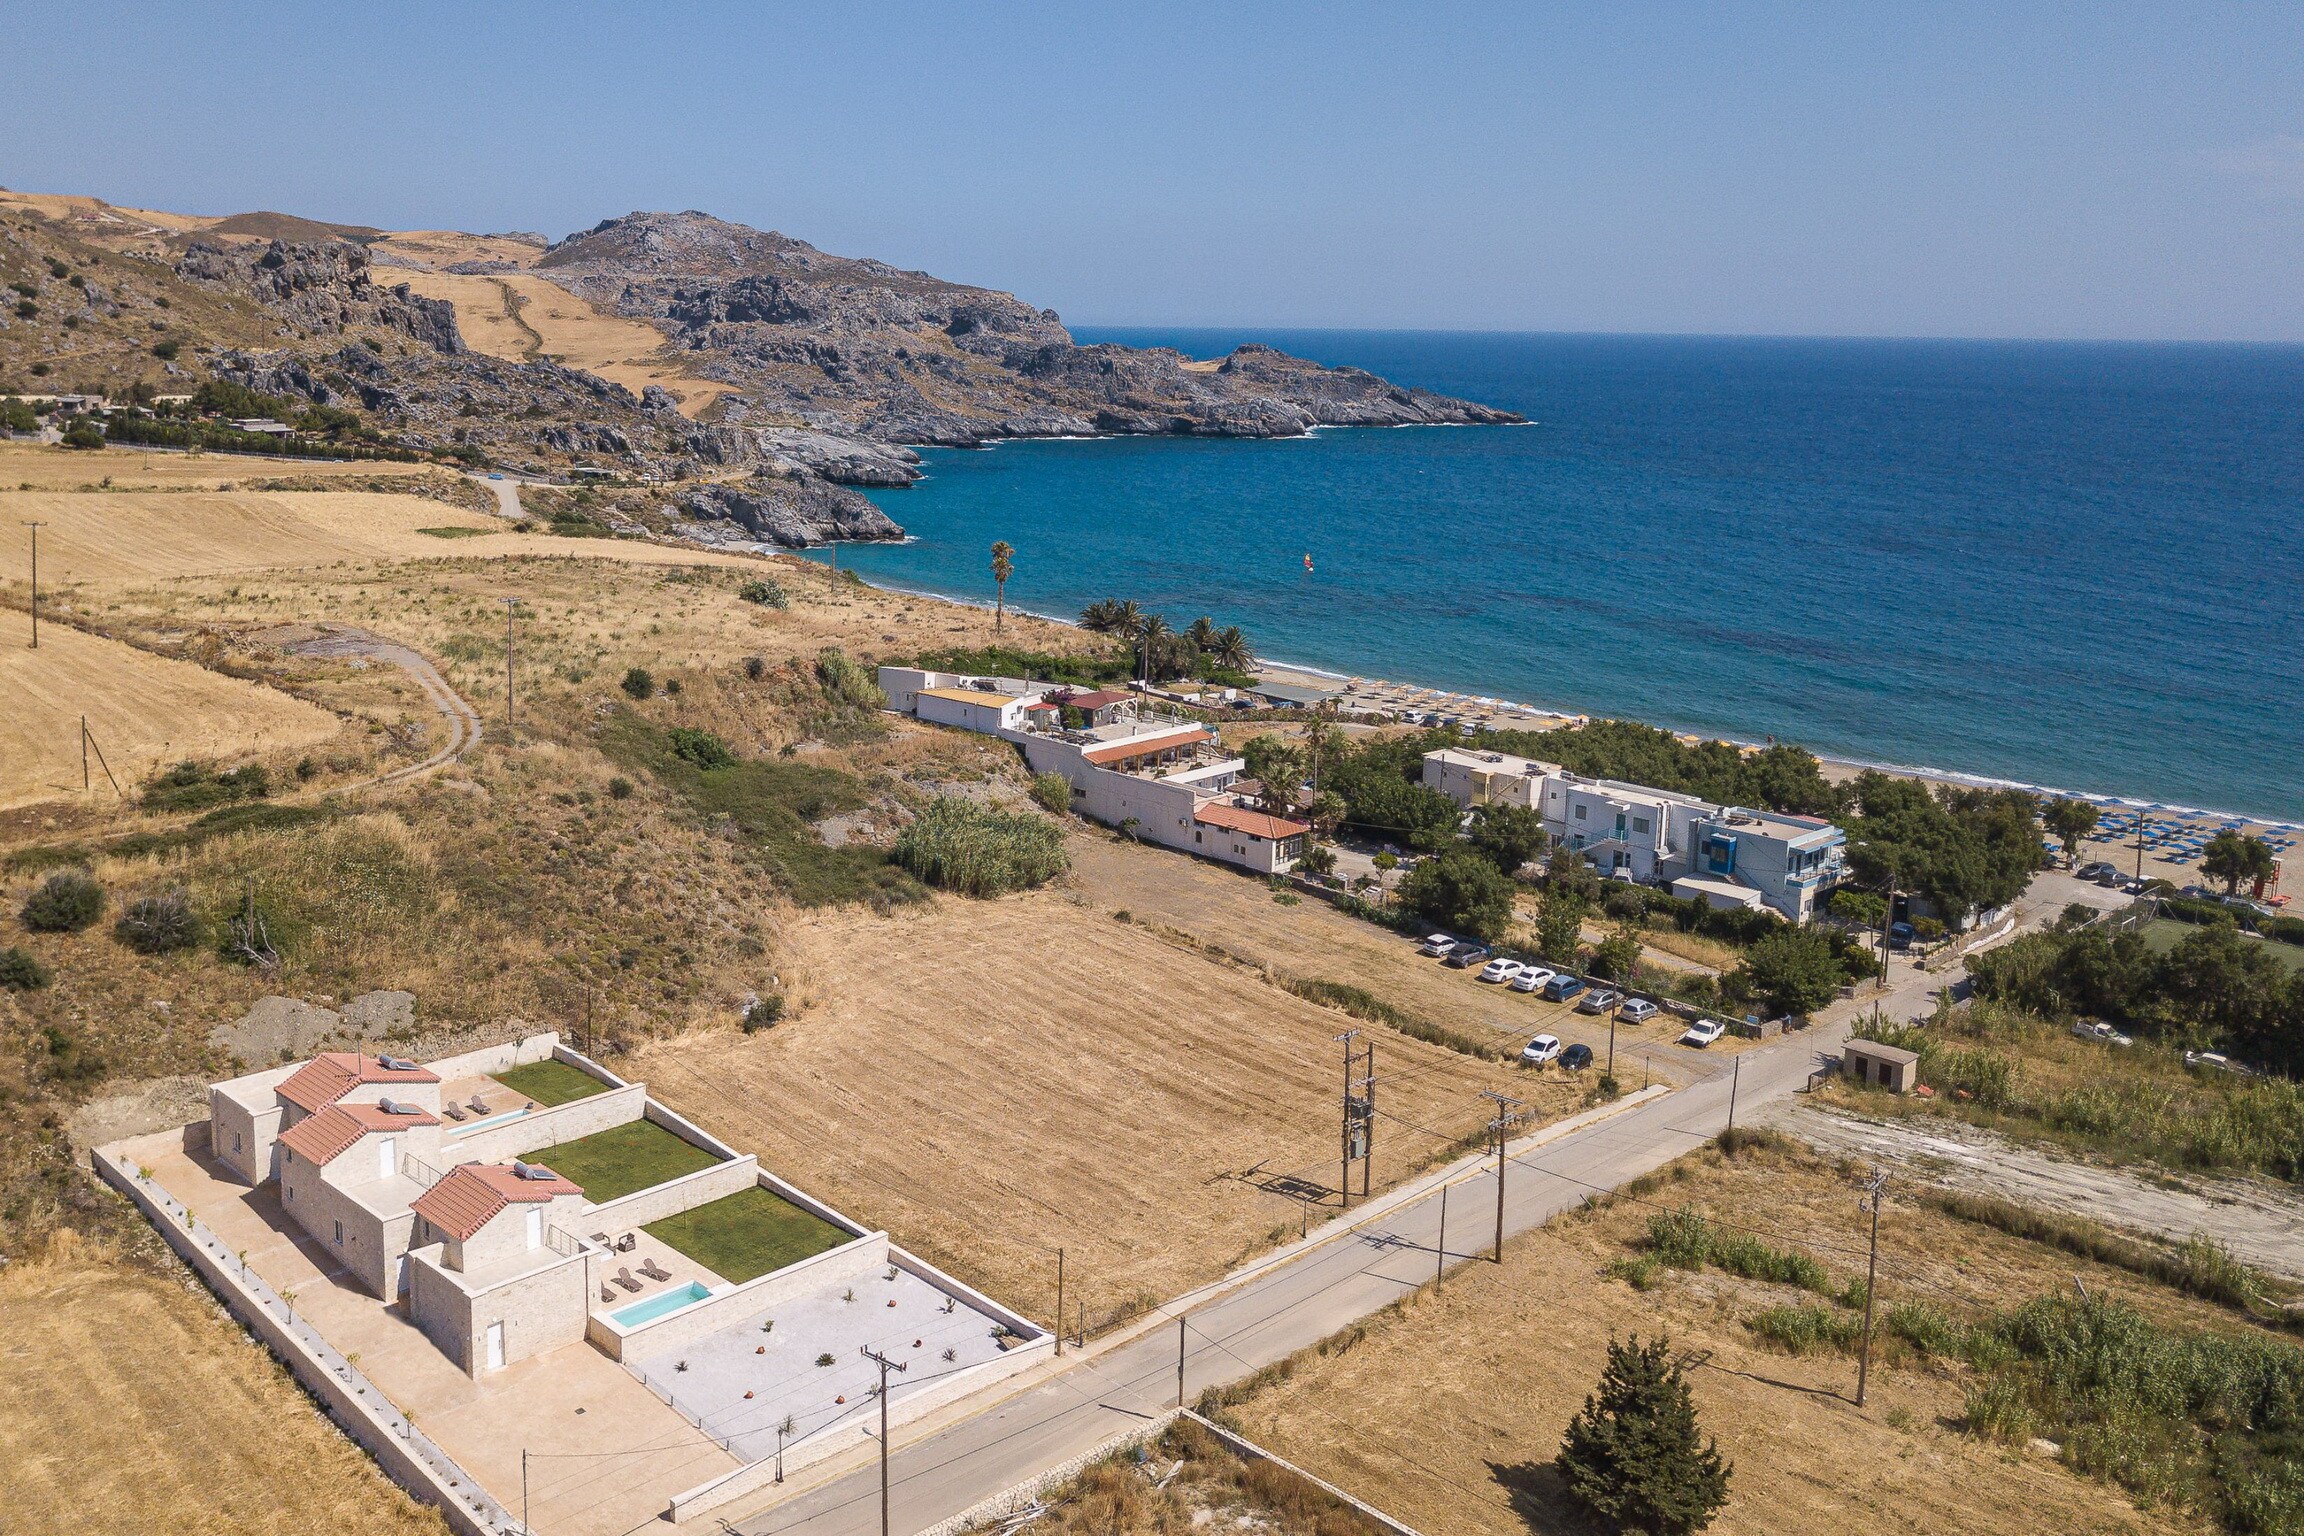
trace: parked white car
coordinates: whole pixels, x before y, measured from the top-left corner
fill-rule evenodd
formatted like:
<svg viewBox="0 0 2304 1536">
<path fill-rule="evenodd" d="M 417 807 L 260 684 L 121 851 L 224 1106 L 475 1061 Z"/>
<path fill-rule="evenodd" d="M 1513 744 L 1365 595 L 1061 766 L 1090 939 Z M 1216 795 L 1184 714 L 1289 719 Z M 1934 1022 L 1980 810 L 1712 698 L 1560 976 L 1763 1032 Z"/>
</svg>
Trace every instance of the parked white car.
<svg viewBox="0 0 2304 1536">
<path fill-rule="evenodd" d="M 1512 980 L 1526 968 L 1522 962 L 1503 958 L 1497 958 L 1489 962 L 1479 974 L 1478 980 L 1489 983 L 1504 983 Z"/>
<path fill-rule="evenodd" d="M 1522 993 L 1534 993 L 1541 989 L 1557 973 L 1544 967 L 1532 965 L 1525 965 L 1510 981 L 1511 990 Z"/>
<path fill-rule="evenodd" d="M 1725 1033 L 1726 1027 L 1723 1021 L 1708 1018 L 1697 1021 L 1680 1037 L 1679 1043 L 1695 1047 L 1706 1047 L 1722 1038 Z"/>
<path fill-rule="evenodd" d="M 2072 1025 L 2072 1034 L 2079 1038 L 2117 1046 L 2131 1046 L 2135 1043 L 2132 1037 L 2118 1031 L 2105 1020 L 2081 1020 Z"/>
<path fill-rule="evenodd" d="M 1430 957 L 1440 957 L 1446 955 L 1454 946 L 1457 941 L 1451 936 L 1441 933 L 1433 933 L 1425 938 L 1418 950 L 1420 954 Z"/>
<path fill-rule="evenodd" d="M 1658 1005 L 1646 999 L 1632 998 L 1625 1001 L 1618 1010 L 1618 1018 L 1627 1024 L 1641 1024 L 1656 1016 L 1659 1011 Z"/>
<path fill-rule="evenodd" d="M 1548 1034 L 1540 1034 L 1532 1039 L 1521 1054 L 1521 1060 L 1524 1065 L 1541 1067 L 1555 1061 L 1563 1050 L 1562 1042 L 1555 1036 Z"/>
</svg>

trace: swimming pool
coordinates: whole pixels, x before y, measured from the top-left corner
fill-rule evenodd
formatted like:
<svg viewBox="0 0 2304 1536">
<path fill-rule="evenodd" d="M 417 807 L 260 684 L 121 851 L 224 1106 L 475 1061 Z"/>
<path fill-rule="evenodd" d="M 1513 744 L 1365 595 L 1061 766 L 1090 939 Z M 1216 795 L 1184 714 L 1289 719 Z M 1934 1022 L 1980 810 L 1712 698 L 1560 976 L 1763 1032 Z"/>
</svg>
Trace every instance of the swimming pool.
<svg viewBox="0 0 2304 1536">
<path fill-rule="evenodd" d="M 610 1320 L 623 1328 L 631 1328 L 657 1319 L 708 1297 L 711 1293 L 708 1287 L 697 1281 L 692 1281 L 685 1287 L 672 1289 L 610 1313 Z"/>
<path fill-rule="evenodd" d="M 514 1110 L 497 1114 L 484 1119 L 459 1125 L 452 1125 L 447 1128 L 447 1133 L 451 1135 L 465 1134 L 525 1116 L 531 1112 L 526 1106 Z"/>
</svg>

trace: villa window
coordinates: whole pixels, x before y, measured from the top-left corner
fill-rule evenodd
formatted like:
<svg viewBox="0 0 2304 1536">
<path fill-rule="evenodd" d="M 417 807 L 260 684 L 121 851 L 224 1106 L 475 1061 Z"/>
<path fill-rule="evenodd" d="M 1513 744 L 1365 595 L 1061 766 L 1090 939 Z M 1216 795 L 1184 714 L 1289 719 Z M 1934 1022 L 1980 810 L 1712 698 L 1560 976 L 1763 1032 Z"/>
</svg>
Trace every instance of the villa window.
<svg viewBox="0 0 2304 1536">
<path fill-rule="evenodd" d="M 242 1140 L 240 1132 L 233 1132 L 233 1149 L 236 1154 L 242 1150 Z"/>
<path fill-rule="evenodd" d="M 344 1239 L 342 1222 L 339 1220 L 334 1222 L 334 1244 L 342 1247 Z"/>
<path fill-rule="evenodd" d="M 1573 816 L 1575 820 L 1581 821 L 1587 819 L 1587 807 L 1581 804 L 1574 807 Z"/>
<path fill-rule="evenodd" d="M 1634 831 L 1640 834 L 1648 834 L 1651 830 L 1651 824 L 1649 818 L 1643 817 L 1634 817 L 1631 824 Z"/>
</svg>

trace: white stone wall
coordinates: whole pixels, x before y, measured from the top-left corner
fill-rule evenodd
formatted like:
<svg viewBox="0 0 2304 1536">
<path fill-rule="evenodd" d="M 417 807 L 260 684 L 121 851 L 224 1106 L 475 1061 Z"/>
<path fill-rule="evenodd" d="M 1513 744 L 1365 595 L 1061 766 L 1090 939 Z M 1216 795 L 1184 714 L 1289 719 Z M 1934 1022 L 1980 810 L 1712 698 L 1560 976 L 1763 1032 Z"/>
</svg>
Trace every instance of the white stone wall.
<svg viewBox="0 0 2304 1536">
<path fill-rule="evenodd" d="M 284 1147 L 280 1149 L 282 1206 L 287 1215 L 368 1291 L 390 1302 L 398 1293 L 399 1260 L 407 1242 L 408 1221 L 398 1221 L 396 1233 L 383 1217 L 325 1178 L 313 1164 Z M 374 1157 L 373 1138 L 366 1138 L 345 1154 L 345 1158 Z"/>
<path fill-rule="evenodd" d="M 549 1163 L 544 1150 L 561 1142 L 572 1141 L 641 1118 L 646 1097 L 644 1084 L 633 1085 L 545 1109 L 478 1131 L 456 1135 L 452 1122 L 442 1139 L 441 1156 L 450 1163 L 483 1162 L 497 1163 L 528 1157 Z"/>
<path fill-rule="evenodd" d="M 546 1233 L 554 1224 L 579 1237 L 586 1222 L 584 1200 L 578 1195 L 560 1195 L 547 1202 L 511 1202 L 461 1243 L 448 1243 L 450 1261 L 467 1275 L 508 1272 L 525 1264 L 539 1263 L 551 1253 Z M 537 1241 L 533 1248 L 527 1241 L 528 1213 L 538 1212 Z"/>
<path fill-rule="evenodd" d="M 579 1236 L 605 1229 L 615 1233 L 636 1228 L 737 1193 L 759 1182 L 757 1159 L 748 1154 L 596 1206 L 589 1206 L 570 1220 L 583 1226 Z"/>
<path fill-rule="evenodd" d="M 465 1373 L 477 1377 L 486 1372 L 486 1336 L 490 1324 L 503 1323 L 505 1365 L 583 1338 L 589 1309 L 591 1255 L 563 1257 L 545 1248 L 537 1265 L 483 1288 L 468 1291 L 457 1274 L 444 1266 L 442 1247 L 434 1245 L 410 1253 L 410 1315 L 426 1337 Z"/>
<path fill-rule="evenodd" d="M 490 1075 L 517 1066 L 554 1058 L 560 1038 L 557 1032 L 547 1031 L 525 1036 L 517 1040 L 425 1063 L 444 1083 L 471 1076 Z"/>
<path fill-rule="evenodd" d="M 210 1135 L 213 1154 L 249 1184 L 257 1186 L 276 1176 L 275 1146 L 281 1126 L 281 1110 L 277 1104 L 262 1110 L 253 1110 L 219 1088 L 210 1089 Z"/>
</svg>

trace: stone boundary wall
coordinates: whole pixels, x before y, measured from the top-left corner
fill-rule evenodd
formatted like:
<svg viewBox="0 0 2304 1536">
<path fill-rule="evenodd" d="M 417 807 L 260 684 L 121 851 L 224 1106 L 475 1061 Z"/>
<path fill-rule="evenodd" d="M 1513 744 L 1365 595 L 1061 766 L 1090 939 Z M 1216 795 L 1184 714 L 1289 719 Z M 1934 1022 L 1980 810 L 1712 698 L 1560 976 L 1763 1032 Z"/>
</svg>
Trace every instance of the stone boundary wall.
<svg viewBox="0 0 2304 1536">
<path fill-rule="evenodd" d="M 647 1103 L 643 1085 L 630 1086 L 544 1109 L 486 1129 L 459 1136 L 442 1135 L 441 1156 L 450 1162 L 497 1162 L 547 1151 L 550 1147 L 643 1118 Z"/>
<path fill-rule="evenodd" d="M 671 1349 L 732 1325 L 748 1314 L 835 1279 L 864 1275 L 889 1263 L 886 1233 L 875 1233 L 734 1286 L 661 1317 L 627 1329 L 596 1313 L 590 1317 L 586 1336 L 609 1357 L 624 1363 L 632 1353 Z"/>
<path fill-rule="evenodd" d="M 249 1270 L 178 1201 L 107 1149 L 96 1149 L 91 1158 L 100 1177 L 123 1193 L 245 1326 L 260 1339 L 325 1406 L 330 1417 L 370 1453 L 392 1479 L 419 1500 L 438 1507 L 461 1536 L 514 1536 L 520 1523 L 451 1458 L 403 1416 L 375 1385 L 336 1351 L 259 1277 Z"/>
<path fill-rule="evenodd" d="M 719 1163 L 586 1209 L 579 1219 L 587 1230 L 570 1234 L 583 1238 L 597 1227 L 632 1229 L 754 1187 L 758 1174 L 756 1161 L 749 1154 L 733 1161 Z"/>
<path fill-rule="evenodd" d="M 445 1083 L 467 1076 L 490 1075 L 513 1067 L 551 1059 L 558 1051 L 559 1035 L 548 1031 L 423 1064 Z"/>
<path fill-rule="evenodd" d="M 1298 1478 L 1319 1488 L 1362 1514 L 1395 1536 L 1422 1536 L 1415 1529 L 1336 1486 L 1256 1444 L 1244 1436 L 1189 1409 L 1180 1409 L 1178 1414 L 1199 1424 L 1238 1456 L 1250 1461 L 1267 1461 L 1282 1468 Z"/>
<path fill-rule="evenodd" d="M 611 1070 L 564 1043 L 555 1045 L 550 1058 L 576 1068 L 612 1087 L 627 1087 L 627 1081 Z"/>
<path fill-rule="evenodd" d="M 1053 1346 L 1054 1333 L 900 1247 L 891 1246 L 889 1261 L 949 1295 L 955 1296 L 974 1309 L 1002 1324 L 1029 1344 L 1046 1342 Z"/>
<path fill-rule="evenodd" d="M 735 1149 L 657 1101 L 647 1099 L 643 1116 L 681 1139 L 722 1159 L 736 1159 L 739 1155 Z"/>
</svg>

